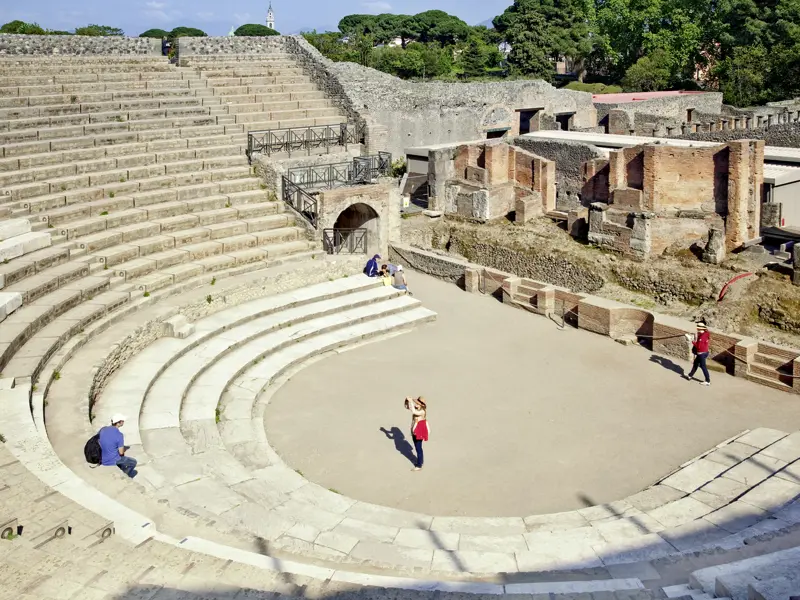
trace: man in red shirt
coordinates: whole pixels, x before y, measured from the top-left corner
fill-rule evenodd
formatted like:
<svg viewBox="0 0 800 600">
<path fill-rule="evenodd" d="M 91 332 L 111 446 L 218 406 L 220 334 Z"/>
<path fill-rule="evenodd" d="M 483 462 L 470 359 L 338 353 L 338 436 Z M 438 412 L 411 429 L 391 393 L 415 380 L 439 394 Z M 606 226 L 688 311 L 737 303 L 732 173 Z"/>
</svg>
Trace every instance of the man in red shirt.
<svg viewBox="0 0 800 600">
<path fill-rule="evenodd" d="M 706 386 L 710 386 L 710 377 L 706 362 L 709 355 L 710 336 L 705 321 L 701 320 L 696 323 L 697 332 L 693 339 L 690 334 L 686 334 L 687 339 L 692 342 L 692 351 L 695 356 L 692 369 L 686 377 L 687 380 L 692 380 L 697 369 L 700 368 L 705 377 L 705 381 L 700 384 Z"/>
</svg>

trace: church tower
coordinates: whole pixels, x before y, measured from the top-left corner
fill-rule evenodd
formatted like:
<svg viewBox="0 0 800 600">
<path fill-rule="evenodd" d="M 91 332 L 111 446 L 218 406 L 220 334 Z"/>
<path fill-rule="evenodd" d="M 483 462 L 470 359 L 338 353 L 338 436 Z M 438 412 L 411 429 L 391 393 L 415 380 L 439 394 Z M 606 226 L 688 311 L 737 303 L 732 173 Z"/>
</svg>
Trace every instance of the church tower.
<svg viewBox="0 0 800 600">
<path fill-rule="evenodd" d="M 270 3 L 267 15 L 267 19 L 266 23 L 268 28 L 275 30 L 275 26 L 274 13 L 272 8 L 271 1 Z"/>
</svg>

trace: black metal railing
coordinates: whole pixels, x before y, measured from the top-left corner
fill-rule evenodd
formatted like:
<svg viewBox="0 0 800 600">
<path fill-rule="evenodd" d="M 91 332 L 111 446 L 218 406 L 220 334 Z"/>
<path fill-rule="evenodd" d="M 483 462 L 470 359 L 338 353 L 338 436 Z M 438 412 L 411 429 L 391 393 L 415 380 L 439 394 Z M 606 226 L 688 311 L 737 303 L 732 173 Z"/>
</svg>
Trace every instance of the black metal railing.
<svg viewBox="0 0 800 600">
<path fill-rule="evenodd" d="M 323 248 L 329 254 L 367 254 L 367 240 L 368 234 L 366 228 L 346 229 L 335 229 L 323 229 Z"/>
<path fill-rule="evenodd" d="M 364 143 L 364 126 L 352 122 L 333 125 L 327 125 L 253 131 L 248 131 L 248 145 L 246 153 L 249 162 L 252 163 L 253 154 L 270 154 L 284 152 L 291 156 L 292 152 L 304 151 L 309 152 L 314 149 L 324 148 L 329 152 L 331 147 L 346 147 L 350 144 Z"/>
<path fill-rule="evenodd" d="M 345 186 L 371 183 L 379 177 L 391 175 L 392 161 L 392 153 L 380 152 L 376 155 L 355 157 L 352 161 L 313 166 L 292 168 L 288 170 L 287 175 L 292 182 L 306 189 L 331 189 Z"/>
<path fill-rule="evenodd" d="M 315 197 L 306 192 L 303 188 L 289 180 L 286 176 L 282 176 L 282 194 L 284 202 L 292 207 L 306 219 L 307 219 L 315 229 L 318 221 L 318 212 L 317 201 Z"/>
</svg>

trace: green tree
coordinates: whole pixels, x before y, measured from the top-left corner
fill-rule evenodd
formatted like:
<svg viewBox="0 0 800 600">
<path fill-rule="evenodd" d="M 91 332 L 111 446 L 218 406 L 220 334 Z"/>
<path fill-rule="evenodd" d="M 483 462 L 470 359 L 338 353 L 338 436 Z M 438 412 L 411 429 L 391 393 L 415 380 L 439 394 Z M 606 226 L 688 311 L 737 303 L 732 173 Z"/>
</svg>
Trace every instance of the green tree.
<svg viewBox="0 0 800 600">
<path fill-rule="evenodd" d="M 170 32 L 168 36 L 171 40 L 179 37 L 206 37 L 207 35 L 204 31 L 194 28 L 181 26 L 175 28 Z"/>
<path fill-rule="evenodd" d="M 324 56 L 335 61 L 354 61 L 352 49 L 349 44 L 345 44 L 342 40 L 342 34 L 334 32 L 317 33 L 315 30 L 311 32 L 304 32 L 302 36 Z"/>
<path fill-rule="evenodd" d="M 58 30 L 47 30 L 45 35 L 73 35 L 73 33 L 68 31 Z"/>
<path fill-rule="evenodd" d="M 261 24 L 245 24 L 236 29 L 234 33 L 235 36 L 249 36 L 256 37 L 280 35 L 280 33 L 273 29 Z"/>
<path fill-rule="evenodd" d="M 164 38 L 169 36 L 169 32 L 162 29 L 154 28 L 146 31 L 140 34 L 139 37 L 144 38 Z"/>
<path fill-rule="evenodd" d="M 517 0 L 501 15 L 495 18 L 493 22 L 495 28 L 513 47 L 520 43 L 531 44 L 533 37 L 540 46 L 540 51 L 554 61 L 564 57 L 576 64 L 582 77 L 582 64 L 591 53 L 594 45 L 593 38 L 595 23 L 595 4 L 590 0 Z M 535 54 L 529 46 L 522 51 L 528 58 Z M 532 25 L 543 29 L 536 32 L 531 30 Z"/>
<path fill-rule="evenodd" d="M 769 98 L 769 91 L 764 83 L 769 75 L 769 63 L 766 51 L 762 46 L 742 46 L 734 49 L 732 56 L 727 57 L 716 66 L 714 74 L 720 81 L 720 90 L 723 94 L 724 102 L 737 106 L 749 106 L 758 104 Z"/>
<path fill-rule="evenodd" d="M 645 92 L 662 90 L 668 88 L 670 81 L 670 59 L 664 51 L 657 50 L 652 54 L 641 58 L 627 70 L 622 82 L 625 91 L 634 92 Z"/>
<path fill-rule="evenodd" d="M 414 16 L 414 20 L 419 32 L 419 41 L 425 43 L 436 42 L 443 46 L 453 45 L 460 41 L 464 41 L 468 38 L 471 28 L 464 21 L 441 10 L 429 10 Z"/>
<path fill-rule="evenodd" d="M 533 77 L 550 81 L 554 74 L 554 67 L 551 57 L 553 44 L 549 36 L 549 31 L 544 16 L 538 12 L 526 10 L 518 13 L 511 19 L 503 21 L 500 29 L 511 45 L 511 51 L 508 57 L 508 62 L 515 74 Z M 496 26 L 501 17 L 495 19 Z"/>
<path fill-rule="evenodd" d="M 457 63 L 464 77 L 471 78 L 480 77 L 486 75 L 487 59 L 485 45 L 477 37 L 473 37 L 459 55 Z"/>
<path fill-rule="evenodd" d="M 110 26 L 91 24 L 84 27 L 75 28 L 75 35 L 90 36 L 124 36 L 124 30 Z"/>
<path fill-rule="evenodd" d="M 43 35 L 47 32 L 43 28 L 36 23 L 29 23 L 18 20 L 14 20 L 3 25 L 0 29 L 0 33 L 13 34 L 39 35 Z"/>
</svg>

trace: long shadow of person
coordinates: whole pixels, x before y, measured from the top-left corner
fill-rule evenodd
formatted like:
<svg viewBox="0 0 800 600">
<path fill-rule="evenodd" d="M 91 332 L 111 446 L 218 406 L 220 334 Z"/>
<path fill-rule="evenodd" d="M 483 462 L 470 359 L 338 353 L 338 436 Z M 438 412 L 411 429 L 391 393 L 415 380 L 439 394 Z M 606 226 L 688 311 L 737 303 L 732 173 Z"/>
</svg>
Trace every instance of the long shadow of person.
<svg viewBox="0 0 800 600">
<path fill-rule="evenodd" d="M 416 458 L 414 454 L 412 446 L 406 438 L 400 428 L 395 426 L 388 430 L 382 426 L 380 429 L 387 438 L 394 441 L 395 449 L 401 454 L 409 460 L 412 464 L 416 465 Z"/>
</svg>

